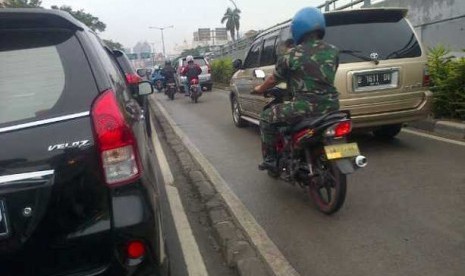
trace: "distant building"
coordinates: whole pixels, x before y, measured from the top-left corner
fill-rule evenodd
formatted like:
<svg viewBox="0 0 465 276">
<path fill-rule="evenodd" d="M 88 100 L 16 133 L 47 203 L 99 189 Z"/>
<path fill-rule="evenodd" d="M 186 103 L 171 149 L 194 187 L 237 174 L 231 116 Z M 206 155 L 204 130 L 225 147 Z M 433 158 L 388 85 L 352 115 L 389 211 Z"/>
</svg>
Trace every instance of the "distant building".
<svg viewBox="0 0 465 276">
<path fill-rule="evenodd" d="M 142 42 L 138 42 L 133 48 L 133 53 L 139 53 L 137 54 L 144 53 L 150 53 L 152 52 L 152 48 L 150 44 L 146 41 Z"/>
</svg>

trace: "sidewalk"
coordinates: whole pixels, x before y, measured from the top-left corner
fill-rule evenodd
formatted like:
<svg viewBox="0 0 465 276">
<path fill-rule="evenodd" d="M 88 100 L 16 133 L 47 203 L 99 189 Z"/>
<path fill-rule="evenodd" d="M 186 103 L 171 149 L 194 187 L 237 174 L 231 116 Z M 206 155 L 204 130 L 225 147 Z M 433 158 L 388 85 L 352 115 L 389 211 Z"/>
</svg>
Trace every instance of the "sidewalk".
<svg viewBox="0 0 465 276">
<path fill-rule="evenodd" d="M 439 135 L 455 139 L 461 139 L 461 140 L 465 139 L 465 122 L 461 122 L 444 120 L 437 120 L 430 118 L 414 122 L 408 123 L 408 126 L 417 129 L 429 132 L 432 132 Z"/>
</svg>

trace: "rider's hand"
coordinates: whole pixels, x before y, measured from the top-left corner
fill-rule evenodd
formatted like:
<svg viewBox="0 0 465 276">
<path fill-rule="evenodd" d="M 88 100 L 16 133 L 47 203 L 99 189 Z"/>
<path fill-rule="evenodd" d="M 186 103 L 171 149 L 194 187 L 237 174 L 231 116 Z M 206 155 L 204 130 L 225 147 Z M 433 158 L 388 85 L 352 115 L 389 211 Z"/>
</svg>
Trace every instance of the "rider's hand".
<svg viewBox="0 0 465 276">
<path fill-rule="evenodd" d="M 259 85 L 255 87 L 254 88 L 251 93 L 252 94 L 262 94 L 261 89 L 261 85 Z"/>
</svg>

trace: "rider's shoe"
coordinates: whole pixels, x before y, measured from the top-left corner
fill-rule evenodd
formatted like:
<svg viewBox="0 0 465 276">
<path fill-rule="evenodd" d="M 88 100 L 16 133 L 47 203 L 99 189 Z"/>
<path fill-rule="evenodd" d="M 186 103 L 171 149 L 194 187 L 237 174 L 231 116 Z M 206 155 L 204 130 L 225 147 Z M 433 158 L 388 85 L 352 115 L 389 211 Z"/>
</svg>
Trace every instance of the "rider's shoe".
<svg viewBox="0 0 465 276">
<path fill-rule="evenodd" d="M 268 170 L 277 171 L 277 163 L 275 158 L 271 158 L 272 157 L 268 158 L 264 158 L 266 159 L 258 166 L 259 170 Z"/>
</svg>

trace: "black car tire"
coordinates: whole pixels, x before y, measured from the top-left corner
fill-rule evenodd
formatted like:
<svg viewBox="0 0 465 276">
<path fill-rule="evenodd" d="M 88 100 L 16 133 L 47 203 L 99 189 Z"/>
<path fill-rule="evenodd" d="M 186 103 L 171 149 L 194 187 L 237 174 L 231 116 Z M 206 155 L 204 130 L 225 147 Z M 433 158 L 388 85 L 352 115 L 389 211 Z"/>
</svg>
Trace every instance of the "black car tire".
<svg viewBox="0 0 465 276">
<path fill-rule="evenodd" d="M 205 86 L 207 90 L 208 91 L 212 91 L 212 84 L 206 84 Z"/>
<path fill-rule="evenodd" d="M 239 103 L 236 97 L 234 95 L 231 100 L 232 114 L 234 125 L 237 127 L 242 128 L 247 126 L 247 121 L 241 118 L 241 112 Z"/>
<path fill-rule="evenodd" d="M 389 125 L 383 126 L 373 131 L 373 134 L 378 138 L 388 140 L 392 139 L 401 132 L 402 124 L 395 124 L 393 125 Z"/>
</svg>

